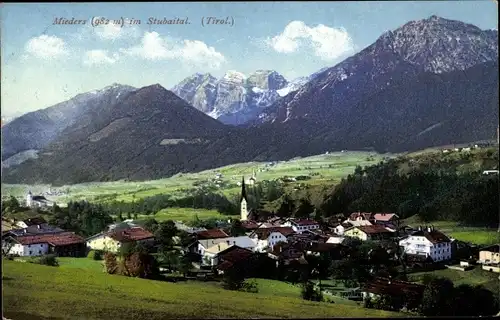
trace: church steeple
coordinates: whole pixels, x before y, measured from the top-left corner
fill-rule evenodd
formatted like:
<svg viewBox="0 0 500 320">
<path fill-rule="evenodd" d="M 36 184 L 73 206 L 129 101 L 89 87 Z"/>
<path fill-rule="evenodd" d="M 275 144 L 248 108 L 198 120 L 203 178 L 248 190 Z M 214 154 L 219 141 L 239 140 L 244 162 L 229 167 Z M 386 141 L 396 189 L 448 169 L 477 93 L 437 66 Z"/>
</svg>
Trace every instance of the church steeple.
<svg viewBox="0 0 500 320">
<path fill-rule="evenodd" d="M 245 185 L 244 177 L 242 177 L 242 185 L 240 201 L 240 221 L 246 221 L 248 216 L 247 204 L 248 202 Z"/>
<path fill-rule="evenodd" d="M 248 202 L 248 200 L 246 192 L 245 181 L 243 176 L 242 178 L 242 184 L 241 182 L 242 187 L 241 191 L 240 202 L 244 199 Z"/>
</svg>

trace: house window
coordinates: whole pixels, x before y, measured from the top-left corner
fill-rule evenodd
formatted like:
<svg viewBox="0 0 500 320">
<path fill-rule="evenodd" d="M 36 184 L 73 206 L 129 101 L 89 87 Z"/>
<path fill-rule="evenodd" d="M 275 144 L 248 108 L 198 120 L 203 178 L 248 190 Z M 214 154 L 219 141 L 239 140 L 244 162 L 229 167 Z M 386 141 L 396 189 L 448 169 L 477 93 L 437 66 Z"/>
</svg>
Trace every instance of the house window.
<svg viewBox="0 0 500 320">
<path fill-rule="evenodd" d="M 43 251 L 39 250 L 39 254 L 42 254 L 42 252 Z"/>
<path fill-rule="evenodd" d="M 29 255 L 33 254 L 32 253 L 32 251 L 29 251 Z"/>
</svg>

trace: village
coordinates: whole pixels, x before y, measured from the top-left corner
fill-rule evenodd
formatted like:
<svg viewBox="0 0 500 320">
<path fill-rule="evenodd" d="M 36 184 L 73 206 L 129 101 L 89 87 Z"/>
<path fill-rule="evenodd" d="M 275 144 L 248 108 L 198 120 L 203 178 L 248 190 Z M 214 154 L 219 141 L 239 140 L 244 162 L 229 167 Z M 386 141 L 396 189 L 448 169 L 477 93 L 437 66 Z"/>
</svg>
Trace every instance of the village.
<svg viewBox="0 0 500 320">
<path fill-rule="evenodd" d="M 21 261 L 25 258 L 52 255 L 59 257 L 80 257 L 85 260 L 90 253 L 102 255 L 108 253 L 118 254 L 124 247 L 141 246 L 151 253 L 160 252 L 165 243 L 171 241 L 181 257 L 189 265 L 183 270 L 184 278 L 207 281 L 221 281 L 223 276 L 236 271 L 243 278 L 275 278 L 294 284 L 300 284 L 306 278 L 321 295 L 356 301 L 361 303 L 388 295 L 394 297 L 405 295 L 422 297 L 425 285 L 409 281 L 407 275 L 416 272 L 449 268 L 466 273 L 475 268 L 479 268 L 488 273 L 500 273 L 500 245 L 482 247 L 456 240 L 431 225 L 407 225 L 394 213 L 377 213 L 355 212 L 347 216 L 337 215 L 318 221 L 311 218 L 283 218 L 261 210 L 249 209 L 245 180 L 241 182 L 240 218 L 232 221 L 218 221 L 218 228 L 191 227 L 180 221 L 166 221 L 176 230 L 186 235 L 182 241 L 175 231 L 170 239 L 158 239 L 153 230 L 130 219 L 109 225 L 106 231 L 85 238 L 71 231 L 50 225 L 41 217 L 30 218 L 23 221 L 2 221 L 2 244 L 4 257 Z M 348 261 L 362 264 L 367 267 L 367 275 L 353 277 L 341 262 Z M 46 198 L 29 193 L 26 200 L 27 205 L 36 207 L 52 205 Z M 174 274 L 176 268 L 167 263 L 160 263 L 160 272 L 165 275 Z M 338 273 L 336 284 L 343 282 L 341 286 L 331 284 L 332 273 Z M 397 308 L 410 311 L 418 306 L 403 305 Z M 359 255 L 364 244 L 366 248 L 364 257 Z M 330 270 L 338 265 L 338 272 Z"/>
</svg>

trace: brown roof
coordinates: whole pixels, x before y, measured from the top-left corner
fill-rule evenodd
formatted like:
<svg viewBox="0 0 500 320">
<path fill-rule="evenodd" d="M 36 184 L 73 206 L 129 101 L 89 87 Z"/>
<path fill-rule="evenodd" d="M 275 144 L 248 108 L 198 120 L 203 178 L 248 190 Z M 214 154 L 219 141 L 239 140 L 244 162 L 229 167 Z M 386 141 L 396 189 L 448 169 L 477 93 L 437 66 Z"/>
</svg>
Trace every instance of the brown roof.
<svg viewBox="0 0 500 320">
<path fill-rule="evenodd" d="M 392 279 L 384 278 L 377 278 L 372 281 L 366 284 L 363 290 L 364 292 L 368 292 L 380 295 L 382 294 L 395 295 L 402 295 L 410 293 L 422 294 L 425 287 L 422 285 L 409 282 L 401 281 Z"/>
<path fill-rule="evenodd" d="M 253 252 L 247 249 L 242 248 L 237 246 L 233 246 L 223 251 L 219 256 L 220 261 L 223 261 L 216 268 L 223 271 L 231 268 L 235 264 L 244 261 L 252 256 L 253 256 Z"/>
<path fill-rule="evenodd" d="M 258 228 L 260 224 L 255 221 L 248 220 L 250 221 L 242 221 L 241 223 L 242 227 L 248 230 L 253 230 Z"/>
<path fill-rule="evenodd" d="M 329 252 L 343 248 L 344 246 L 340 244 L 330 243 L 325 243 L 313 242 L 308 245 L 307 250 L 313 252 Z"/>
<path fill-rule="evenodd" d="M 372 234 L 389 233 L 393 233 L 382 226 L 378 225 L 370 225 L 368 226 L 359 226 L 355 227 L 367 234 Z"/>
<path fill-rule="evenodd" d="M 210 239 L 225 238 L 230 236 L 227 233 L 220 229 L 208 229 L 210 230 L 200 231 L 196 233 L 198 239 Z"/>
<path fill-rule="evenodd" d="M 434 244 L 446 242 L 451 242 L 450 238 L 441 232 L 434 229 L 429 232 L 428 230 L 420 230 L 412 234 L 412 236 L 423 236 L 432 243 Z"/>
<path fill-rule="evenodd" d="M 20 236 L 15 239 L 22 245 L 29 245 L 34 244 L 47 243 L 54 246 L 61 246 L 68 245 L 72 244 L 85 243 L 84 238 L 77 235 L 72 232 L 63 232 L 65 233 L 54 234 L 50 234 L 31 236 Z"/>
<path fill-rule="evenodd" d="M 293 229 L 290 227 L 273 227 L 271 228 L 260 228 L 254 231 L 252 235 L 257 235 L 259 239 L 267 239 L 273 231 L 274 232 L 278 232 L 282 234 L 282 235 L 286 237 L 289 235 L 294 233 Z"/>
<path fill-rule="evenodd" d="M 393 213 L 376 213 L 374 216 L 375 220 L 380 221 L 389 221 L 394 218 L 398 218 L 397 214 Z"/>
<path fill-rule="evenodd" d="M 143 240 L 153 238 L 154 236 L 152 233 L 140 227 L 133 227 L 123 230 L 115 230 L 108 233 L 108 236 L 114 239 L 115 240 L 122 242 L 135 241 Z"/>
<path fill-rule="evenodd" d="M 311 219 L 299 219 L 295 220 L 291 220 L 292 223 L 298 225 L 302 226 L 307 225 L 315 225 L 319 224 L 318 222 Z"/>
<path fill-rule="evenodd" d="M 47 223 L 46 220 L 41 217 L 35 217 L 33 218 L 29 218 L 25 220 L 23 220 L 24 223 L 29 226 L 35 225 L 39 225 Z"/>
</svg>

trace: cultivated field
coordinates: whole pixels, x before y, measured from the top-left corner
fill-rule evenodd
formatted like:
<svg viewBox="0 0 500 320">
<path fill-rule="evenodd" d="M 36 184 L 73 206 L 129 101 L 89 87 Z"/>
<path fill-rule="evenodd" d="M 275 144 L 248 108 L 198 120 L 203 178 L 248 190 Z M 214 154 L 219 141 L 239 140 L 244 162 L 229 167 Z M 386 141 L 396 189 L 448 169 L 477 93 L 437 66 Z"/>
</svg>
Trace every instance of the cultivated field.
<svg viewBox="0 0 500 320">
<path fill-rule="evenodd" d="M 469 242 L 480 245 L 488 245 L 498 243 L 500 242 L 500 234 L 497 229 L 490 229 L 470 227 L 466 227 L 460 226 L 457 222 L 451 221 L 433 221 L 429 223 L 429 224 L 435 227 L 444 233 L 460 241 Z M 420 225 L 425 225 L 425 223 L 419 221 L 418 217 L 414 216 L 405 220 L 405 223 L 414 227 L 418 227 Z"/>
<path fill-rule="evenodd" d="M 444 277 L 450 279 L 456 286 L 462 284 L 478 285 L 482 285 L 489 290 L 495 293 L 499 293 L 499 284 L 500 284 L 497 273 L 491 273 L 487 271 L 482 270 L 480 266 L 476 266 L 473 270 L 466 271 L 462 271 L 450 269 L 446 269 L 423 272 L 409 274 L 410 281 L 420 282 L 425 274 L 430 274 L 434 276 L 440 277 Z"/>
<path fill-rule="evenodd" d="M 267 318 L 382 317 L 402 316 L 401 314 L 341 304 L 317 303 L 291 297 L 274 295 L 269 293 L 272 288 L 265 288 L 259 293 L 248 293 L 228 291 L 201 283 L 171 283 L 109 275 L 84 268 L 76 270 L 70 267 L 53 267 L 3 260 L 3 297 L 4 315 L 9 318 L 20 319 L 113 319 L 218 318 Z"/>
<path fill-rule="evenodd" d="M 378 163 L 385 157 L 395 157 L 391 154 L 379 154 L 372 152 L 364 152 L 346 151 L 295 159 L 273 163 L 253 162 L 240 164 L 236 164 L 197 173 L 178 174 L 169 178 L 149 181 L 137 182 L 118 181 L 114 182 L 88 183 L 52 188 L 66 193 L 63 195 L 46 197 L 59 203 L 64 204 L 71 200 L 107 201 L 112 200 L 130 202 L 134 200 L 158 194 L 169 194 L 173 196 L 183 196 L 187 189 L 193 188 L 194 184 L 214 182 L 216 173 L 222 174 L 218 190 L 226 195 L 238 194 L 240 188 L 236 185 L 244 176 L 247 180 L 255 170 L 258 181 L 267 180 L 273 180 L 287 176 L 292 177 L 309 175 L 311 179 L 299 183 L 314 184 L 333 184 L 353 171 L 357 165 L 364 166 Z M 50 185 L 14 185 L 2 184 L 2 194 L 15 196 L 22 200 L 30 189 L 35 194 L 41 194 L 49 189 Z"/>
</svg>

